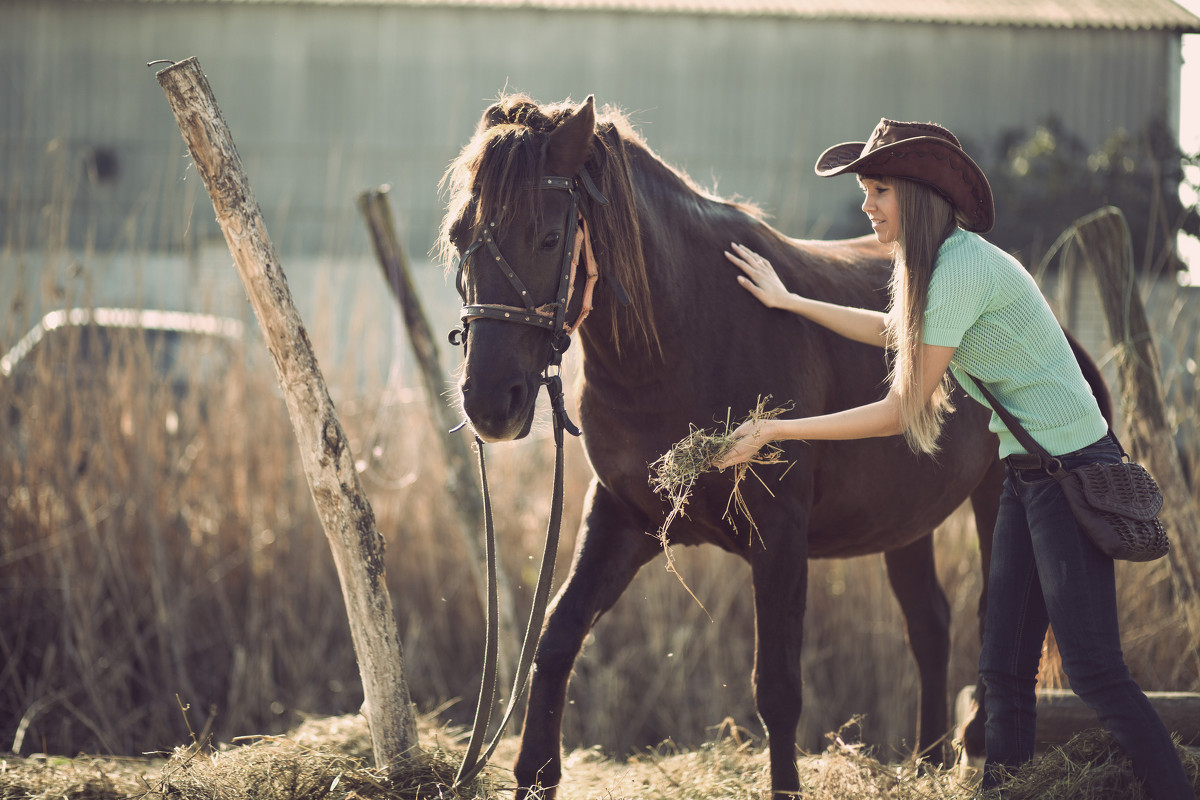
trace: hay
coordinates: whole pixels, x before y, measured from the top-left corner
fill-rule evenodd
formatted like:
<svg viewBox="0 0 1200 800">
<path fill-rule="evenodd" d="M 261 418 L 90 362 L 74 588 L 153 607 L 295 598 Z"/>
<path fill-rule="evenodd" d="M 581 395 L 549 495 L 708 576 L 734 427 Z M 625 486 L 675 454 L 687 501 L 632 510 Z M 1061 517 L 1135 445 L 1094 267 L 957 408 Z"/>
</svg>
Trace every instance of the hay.
<svg viewBox="0 0 1200 800">
<path fill-rule="evenodd" d="M 703 430 L 691 425 L 689 435 L 677 443 L 651 465 L 650 486 L 668 502 L 671 508 L 657 535 L 665 543 L 667 528 L 678 515 L 686 516 L 685 509 L 696 482 L 702 474 L 715 468 L 716 464 L 734 445 L 733 432 L 743 423 L 753 421 L 760 422 L 776 418 L 789 409 L 791 405 L 770 409 L 766 407 L 771 398 L 760 396 L 756 407 L 746 418 L 731 424 L 728 412 L 722 428 Z M 724 518 L 734 523 L 731 507 L 744 515 L 753 523 L 739 489 L 740 483 L 748 473 L 753 473 L 752 464 L 774 464 L 782 462 L 782 449 L 768 442 L 750 462 L 736 465 L 733 469 L 733 486 Z"/>
<path fill-rule="evenodd" d="M 1129 760 L 1122 749 L 1107 731 L 1097 728 L 1080 732 L 1062 746 L 1053 748 L 1019 769 L 1002 787 L 1004 800 L 1096 800 L 1100 798 L 1120 798 L 1124 800 L 1150 800 L 1150 796 L 1133 772 Z M 1200 756 L 1191 748 L 1178 748 L 1188 777 L 1200 797 Z M 998 794 L 985 795 L 984 800 L 993 800 Z"/>
<path fill-rule="evenodd" d="M 238 800 L 249 797 L 278 800 L 415 800 L 495 797 L 497 793 L 486 773 L 458 792 L 452 786 L 462 757 L 435 745 L 394 766 L 390 772 L 368 766 L 363 758 L 348 755 L 331 746 L 332 742 L 298 732 L 291 737 L 257 736 L 252 743 L 221 750 L 202 750 L 195 747 L 178 748 L 164 769 L 158 786 L 144 796 L 164 800 Z M 355 721 L 358 731 L 366 728 Z"/>
<path fill-rule="evenodd" d="M 511 773 L 493 765 L 483 777 L 459 793 L 450 788 L 460 759 L 438 743 L 444 740 L 457 751 L 463 732 L 442 727 L 431 717 L 421 717 L 422 740 L 434 744 L 426 753 L 395 771 L 390 782 L 370 767 L 370 736 L 365 720 L 358 715 L 309 720 L 285 737 L 248 737 L 244 744 L 214 748 L 179 747 L 169 760 L 37 757 L 0 757 L 0 799 L 5 800 L 287 800 L 494 800 L 512 795 Z M 612 760 L 595 748 L 564 752 L 564 795 L 580 800 L 611 800 L 615 797 L 643 800 L 756 800 L 770 793 L 769 759 L 762 738 L 726 719 L 702 748 L 684 751 L 668 741 L 625 760 Z M 944 769 L 910 759 L 884 764 L 870 748 L 858 742 L 858 717 L 827 735 L 829 746 L 822 752 L 797 758 L 802 794 L 808 800 L 862 800 L 885 797 L 891 800 L 993 800 L 992 796 L 978 794 L 974 770 Z M 1149 796 L 1133 775 L 1127 759 L 1106 732 L 1091 729 L 1024 765 L 1004 788 L 1006 800 L 1141 800 Z M 1200 757 L 1194 749 L 1180 749 L 1192 785 L 1200 781 Z M 515 750 L 515 740 L 506 740 L 504 750 Z"/>
<path fill-rule="evenodd" d="M 697 603 L 704 608 L 677 570 L 667 534 L 668 527 L 680 515 L 686 516 L 686 507 L 697 480 L 706 472 L 710 471 L 734 445 L 733 433 L 743 422 L 772 420 L 790 409 L 791 405 L 770 409 L 766 407 L 771 399 L 769 395 L 759 397 L 756 407 L 747 417 L 735 423 L 730 422 L 731 408 L 727 413 L 723 426 L 715 429 L 701 429 L 689 424 L 689 434 L 650 465 L 650 485 L 656 493 L 669 503 L 670 509 L 656 535 L 663 548 L 667 563 L 667 571 L 675 575 Z M 772 444 L 766 444 L 751 461 L 733 466 L 733 485 L 723 516 L 737 533 L 736 514 L 745 517 L 756 534 L 757 527 L 740 490 L 740 484 L 747 474 L 752 474 L 763 483 L 751 467 L 755 464 L 774 464 L 782 462 L 782 449 Z"/>
<path fill-rule="evenodd" d="M 73 759 L 55 756 L 35 755 L 27 758 L 8 756 L 0 759 L 0 800 L 122 800 L 143 795 L 149 787 L 147 780 L 161 765 L 161 760 L 132 758 L 103 758 L 84 756 Z"/>
</svg>

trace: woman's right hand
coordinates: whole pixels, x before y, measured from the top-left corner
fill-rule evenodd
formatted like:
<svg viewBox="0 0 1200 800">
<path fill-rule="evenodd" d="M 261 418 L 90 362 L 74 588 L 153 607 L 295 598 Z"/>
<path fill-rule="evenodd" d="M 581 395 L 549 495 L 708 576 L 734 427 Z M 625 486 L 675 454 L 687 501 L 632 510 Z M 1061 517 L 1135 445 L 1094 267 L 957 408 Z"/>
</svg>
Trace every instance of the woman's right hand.
<svg viewBox="0 0 1200 800">
<path fill-rule="evenodd" d="M 739 283 L 765 306 L 772 308 L 784 308 L 791 295 L 768 260 L 741 244 L 732 242 L 730 251 L 724 251 L 725 257 L 740 269 L 743 274 L 736 276 Z"/>
<path fill-rule="evenodd" d="M 756 456 L 763 446 L 772 441 L 769 426 L 770 420 L 757 419 L 744 421 L 735 429 L 731 435 L 729 446 L 715 465 L 720 470 L 750 461 Z"/>
</svg>

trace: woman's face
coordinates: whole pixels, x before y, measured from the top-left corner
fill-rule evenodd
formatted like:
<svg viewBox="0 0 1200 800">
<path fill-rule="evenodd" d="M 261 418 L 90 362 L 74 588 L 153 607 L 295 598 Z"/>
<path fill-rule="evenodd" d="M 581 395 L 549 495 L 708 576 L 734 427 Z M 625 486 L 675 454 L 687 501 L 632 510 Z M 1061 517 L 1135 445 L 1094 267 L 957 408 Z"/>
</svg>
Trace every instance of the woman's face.
<svg viewBox="0 0 1200 800">
<path fill-rule="evenodd" d="M 860 178 L 859 183 L 865 197 L 861 208 L 870 221 L 877 240 L 884 245 L 896 242 L 900 232 L 901 221 L 897 194 L 893 185 L 885 181 L 871 178 Z"/>
</svg>

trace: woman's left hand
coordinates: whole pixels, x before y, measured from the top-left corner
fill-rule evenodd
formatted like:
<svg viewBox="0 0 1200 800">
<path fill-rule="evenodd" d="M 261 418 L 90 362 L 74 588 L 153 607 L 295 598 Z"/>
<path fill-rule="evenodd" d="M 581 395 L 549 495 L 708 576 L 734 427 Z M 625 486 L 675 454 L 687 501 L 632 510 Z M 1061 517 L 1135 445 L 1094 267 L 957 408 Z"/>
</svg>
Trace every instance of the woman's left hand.
<svg viewBox="0 0 1200 800">
<path fill-rule="evenodd" d="M 763 446 L 773 440 L 768 431 L 769 420 L 748 420 L 740 425 L 732 433 L 732 445 L 715 465 L 718 469 L 723 470 L 728 467 L 751 461 Z"/>
</svg>

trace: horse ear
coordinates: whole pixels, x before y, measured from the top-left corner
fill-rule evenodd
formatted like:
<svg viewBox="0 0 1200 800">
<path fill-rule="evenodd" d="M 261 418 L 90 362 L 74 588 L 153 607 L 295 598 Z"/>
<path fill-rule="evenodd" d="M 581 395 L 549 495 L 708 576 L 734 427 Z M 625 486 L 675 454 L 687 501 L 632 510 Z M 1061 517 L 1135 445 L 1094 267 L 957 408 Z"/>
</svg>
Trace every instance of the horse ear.
<svg viewBox="0 0 1200 800">
<path fill-rule="evenodd" d="M 587 160 L 595 129 L 594 96 L 590 95 L 581 105 L 551 133 L 547 144 L 546 173 L 551 175 L 574 176 Z"/>
<path fill-rule="evenodd" d="M 477 126 L 477 131 L 481 132 L 503 123 L 505 120 L 505 113 L 501 102 L 496 102 L 489 107 L 483 114 Z"/>
</svg>

